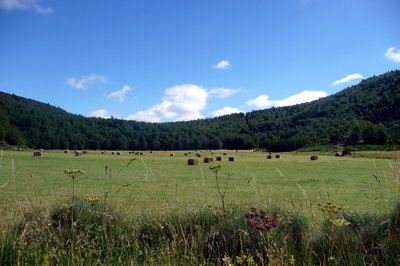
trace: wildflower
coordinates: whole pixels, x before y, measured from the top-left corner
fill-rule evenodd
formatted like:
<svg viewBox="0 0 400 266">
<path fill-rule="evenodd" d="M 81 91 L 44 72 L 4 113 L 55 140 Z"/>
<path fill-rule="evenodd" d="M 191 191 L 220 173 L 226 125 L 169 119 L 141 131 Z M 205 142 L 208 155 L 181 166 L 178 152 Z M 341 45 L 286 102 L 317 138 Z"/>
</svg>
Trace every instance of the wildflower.
<svg viewBox="0 0 400 266">
<path fill-rule="evenodd" d="M 295 265 L 295 260 L 294 255 L 291 255 L 289 259 L 289 264 L 291 265 Z"/>
<path fill-rule="evenodd" d="M 97 204 L 101 201 L 101 197 L 97 196 L 86 196 L 84 197 L 85 201 L 86 201 L 92 206 L 96 205 Z"/>
<path fill-rule="evenodd" d="M 223 258 L 222 257 L 223 265 L 226 266 L 233 266 L 233 264 L 230 257 L 229 256 L 225 254 Z"/>
<path fill-rule="evenodd" d="M 246 213 L 245 217 L 249 225 L 254 229 L 260 231 L 269 230 L 277 226 L 277 221 L 270 216 L 266 214 L 264 210 L 257 211 L 257 209 L 252 207 L 251 211 Z"/>
<path fill-rule="evenodd" d="M 71 170 L 68 169 L 64 170 L 64 172 L 65 174 L 73 179 L 77 178 L 79 175 L 83 174 L 83 171 L 80 169 L 75 169 Z"/>
<path fill-rule="evenodd" d="M 350 225 L 351 223 L 345 219 L 343 218 L 339 218 L 335 219 L 331 220 L 331 221 L 333 224 L 334 225 L 339 227 L 344 226 Z"/>
</svg>

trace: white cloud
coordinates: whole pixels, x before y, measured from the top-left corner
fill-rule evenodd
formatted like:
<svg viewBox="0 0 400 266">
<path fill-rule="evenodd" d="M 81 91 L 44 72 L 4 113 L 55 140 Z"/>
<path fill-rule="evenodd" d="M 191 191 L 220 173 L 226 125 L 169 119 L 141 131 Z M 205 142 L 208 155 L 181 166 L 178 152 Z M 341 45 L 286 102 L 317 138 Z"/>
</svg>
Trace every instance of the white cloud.
<svg viewBox="0 0 400 266">
<path fill-rule="evenodd" d="M 214 117 L 226 115 L 231 114 L 237 113 L 241 113 L 245 112 L 237 108 L 231 107 L 224 107 L 224 108 L 217 110 L 213 112 L 212 113 L 212 114 Z"/>
<path fill-rule="evenodd" d="M 227 98 L 233 95 L 234 94 L 238 93 L 240 90 L 241 89 L 237 89 L 221 88 L 213 88 L 215 89 L 210 89 L 209 92 L 210 96 L 212 97 L 219 98 L 223 98 L 221 99 Z"/>
<path fill-rule="evenodd" d="M 354 73 L 355 74 L 351 74 L 347 76 L 346 77 L 336 81 L 330 84 L 333 86 L 334 86 L 345 83 L 349 82 L 353 80 L 360 79 L 364 79 L 364 76 L 360 75 L 362 74 Z"/>
<path fill-rule="evenodd" d="M 269 96 L 264 94 L 259 96 L 256 98 L 252 100 L 247 101 L 246 104 L 249 106 L 253 106 L 259 108 L 266 108 L 272 106 L 278 107 L 289 106 L 298 104 L 308 102 L 322 98 L 327 96 L 327 93 L 322 91 L 309 91 L 307 90 L 288 97 L 282 100 L 269 100 Z"/>
<path fill-rule="evenodd" d="M 119 90 L 112 92 L 107 95 L 107 98 L 111 99 L 115 99 L 121 102 L 123 102 L 125 97 L 128 92 L 132 90 L 132 88 L 130 86 L 126 85 Z"/>
<path fill-rule="evenodd" d="M 53 13 L 53 9 L 50 7 L 44 7 L 40 5 L 39 4 L 40 0 L 0 0 L 0 7 L 1 9 L 10 10 L 27 10 L 36 12 L 42 14 L 49 14 Z"/>
<path fill-rule="evenodd" d="M 225 70 L 229 68 L 230 68 L 231 65 L 229 61 L 227 60 L 221 60 L 221 61 L 214 65 L 213 64 L 213 68 L 219 69 L 221 70 Z"/>
<path fill-rule="evenodd" d="M 98 109 L 100 110 L 97 110 L 93 112 L 88 115 L 90 117 L 106 118 L 110 118 L 111 116 L 111 115 L 107 110 L 103 109 Z"/>
<path fill-rule="evenodd" d="M 269 96 L 263 94 L 252 100 L 247 101 L 246 104 L 249 106 L 254 106 L 258 108 L 265 108 L 273 105 L 273 101 L 269 100 Z"/>
<path fill-rule="evenodd" d="M 386 51 L 385 56 L 391 60 L 396 61 L 394 62 L 400 63 L 400 49 L 398 49 L 396 53 L 395 48 L 396 47 L 391 47 L 393 48 L 390 48 Z"/>
<path fill-rule="evenodd" d="M 202 118 L 201 111 L 206 107 L 208 95 L 207 90 L 199 86 L 191 84 L 185 84 L 183 85 L 179 85 L 166 89 L 163 97 L 161 103 L 158 104 L 144 111 L 139 111 L 134 114 L 128 116 L 127 119 L 132 120 L 150 122 L 159 122 L 164 119 L 172 119 L 176 121 L 184 121 Z"/>
<path fill-rule="evenodd" d="M 327 93 L 323 91 L 310 91 L 306 90 L 306 91 L 301 92 L 298 94 L 293 95 L 287 98 L 282 100 L 278 100 L 274 101 L 274 106 L 278 107 L 289 106 L 303 103 L 308 102 L 322 98 L 327 96 Z"/>
<path fill-rule="evenodd" d="M 71 87 L 75 88 L 76 89 L 85 89 L 90 85 L 101 82 L 105 82 L 106 80 L 107 79 L 103 77 L 95 74 L 91 74 L 89 75 L 81 76 L 81 78 L 79 79 L 72 77 L 66 79 L 66 83 Z"/>
</svg>

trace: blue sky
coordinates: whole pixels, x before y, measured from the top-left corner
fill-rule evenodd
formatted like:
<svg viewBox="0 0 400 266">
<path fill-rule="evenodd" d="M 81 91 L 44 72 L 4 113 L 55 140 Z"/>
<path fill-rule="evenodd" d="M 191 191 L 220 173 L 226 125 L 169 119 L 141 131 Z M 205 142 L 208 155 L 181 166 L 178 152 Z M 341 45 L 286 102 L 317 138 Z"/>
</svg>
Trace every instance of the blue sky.
<svg viewBox="0 0 400 266">
<path fill-rule="evenodd" d="M 396 0 L 146 0 L 63 0 L 0 0 L 0 90 L 54 105 L 72 113 L 87 116 L 113 117 L 143 121 L 160 122 L 206 118 L 236 112 L 246 112 L 308 101 L 333 94 L 366 78 L 400 68 L 400 1 Z"/>
</svg>

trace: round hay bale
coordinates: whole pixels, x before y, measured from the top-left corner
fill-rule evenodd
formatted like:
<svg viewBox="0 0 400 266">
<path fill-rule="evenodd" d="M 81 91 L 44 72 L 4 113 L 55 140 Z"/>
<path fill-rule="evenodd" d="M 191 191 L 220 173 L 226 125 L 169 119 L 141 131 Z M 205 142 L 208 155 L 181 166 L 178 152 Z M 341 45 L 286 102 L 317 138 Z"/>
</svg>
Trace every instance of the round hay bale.
<svg viewBox="0 0 400 266">
<path fill-rule="evenodd" d="M 335 155 L 335 157 L 340 157 L 341 156 L 339 152 L 336 152 Z"/>
<path fill-rule="evenodd" d="M 194 158 L 190 158 L 190 160 L 189 158 L 187 162 L 188 164 L 189 165 L 197 165 L 199 163 L 198 159 Z"/>
<path fill-rule="evenodd" d="M 224 156 L 228 155 L 226 154 L 228 153 L 223 153 Z"/>
<path fill-rule="evenodd" d="M 139 152 L 139 155 L 143 155 L 143 152 Z"/>
<path fill-rule="evenodd" d="M 280 154 L 276 154 L 275 157 L 277 159 L 281 158 L 280 157 Z"/>
<path fill-rule="evenodd" d="M 117 155 L 120 155 L 122 153 L 118 152 L 117 151 Z"/>
<path fill-rule="evenodd" d="M 189 155 L 187 154 L 189 153 L 184 153 L 185 156 Z"/>
<path fill-rule="evenodd" d="M 75 155 L 77 156 L 81 156 L 82 155 L 82 151 L 75 151 Z"/>
<path fill-rule="evenodd" d="M 41 151 L 37 150 L 33 153 L 33 157 L 41 157 L 43 153 Z"/>
<path fill-rule="evenodd" d="M 67 154 L 69 153 L 69 150 L 64 150 L 64 153 Z"/>
<path fill-rule="evenodd" d="M 235 157 L 233 156 L 229 156 L 229 159 L 228 160 L 232 162 L 235 161 Z"/>
<path fill-rule="evenodd" d="M 267 157 L 267 159 L 272 159 L 272 154 L 268 154 Z"/>
<path fill-rule="evenodd" d="M 175 155 L 172 153 L 169 155 L 172 157 Z"/>
<path fill-rule="evenodd" d="M 83 154 L 87 154 L 89 152 L 85 150 L 84 149 Z"/>
<path fill-rule="evenodd" d="M 222 161 L 223 159 L 224 158 L 220 155 L 219 154 L 216 158 L 217 161 Z"/>
<path fill-rule="evenodd" d="M 113 155 L 116 153 L 113 151 L 110 153 Z"/>
<path fill-rule="evenodd" d="M 196 153 L 197 158 L 198 157 L 202 157 L 202 154 L 198 153 Z"/>
<path fill-rule="evenodd" d="M 317 160 L 318 160 L 318 155 L 311 155 L 310 158 L 310 160 L 314 160 L 312 161 Z"/>
<path fill-rule="evenodd" d="M 204 159 L 204 163 L 209 163 L 213 162 L 213 158 L 211 157 L 205 157 Z"/>
</svg>

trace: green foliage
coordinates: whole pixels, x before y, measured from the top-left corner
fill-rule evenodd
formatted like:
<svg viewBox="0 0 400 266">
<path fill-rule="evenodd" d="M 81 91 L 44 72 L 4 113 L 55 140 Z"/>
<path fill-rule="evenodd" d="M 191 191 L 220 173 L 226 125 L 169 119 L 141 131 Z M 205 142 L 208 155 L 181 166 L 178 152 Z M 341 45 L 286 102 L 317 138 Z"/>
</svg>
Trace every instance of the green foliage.
<svg viewBox="0 0 400 266">
<path fill-rule="evenodd" d="M 147 123 L 114 119 L 88 118 L 68 113 L 59 108 L 6 93 L 0 93 L 0 140 L 15 146 L 26 145 L 33 148 L 56 149 L 91 149 L 148 150 L 213 149 L 240 149 L 263 148 L 273 151 L 292 151 L 312 145 L 326 144 L 348 146 L 363 144 L 370 145 L 387 145 L 400 144 L 400 71 L 393 71 L 385 74 L 367 79 L 358 84 L 331 96 L 312 102 L 288 107 L 274 108 L 242 114 L 234 114 L 215 118 L 184 122 L 166 123 Z"/>
</svg>

